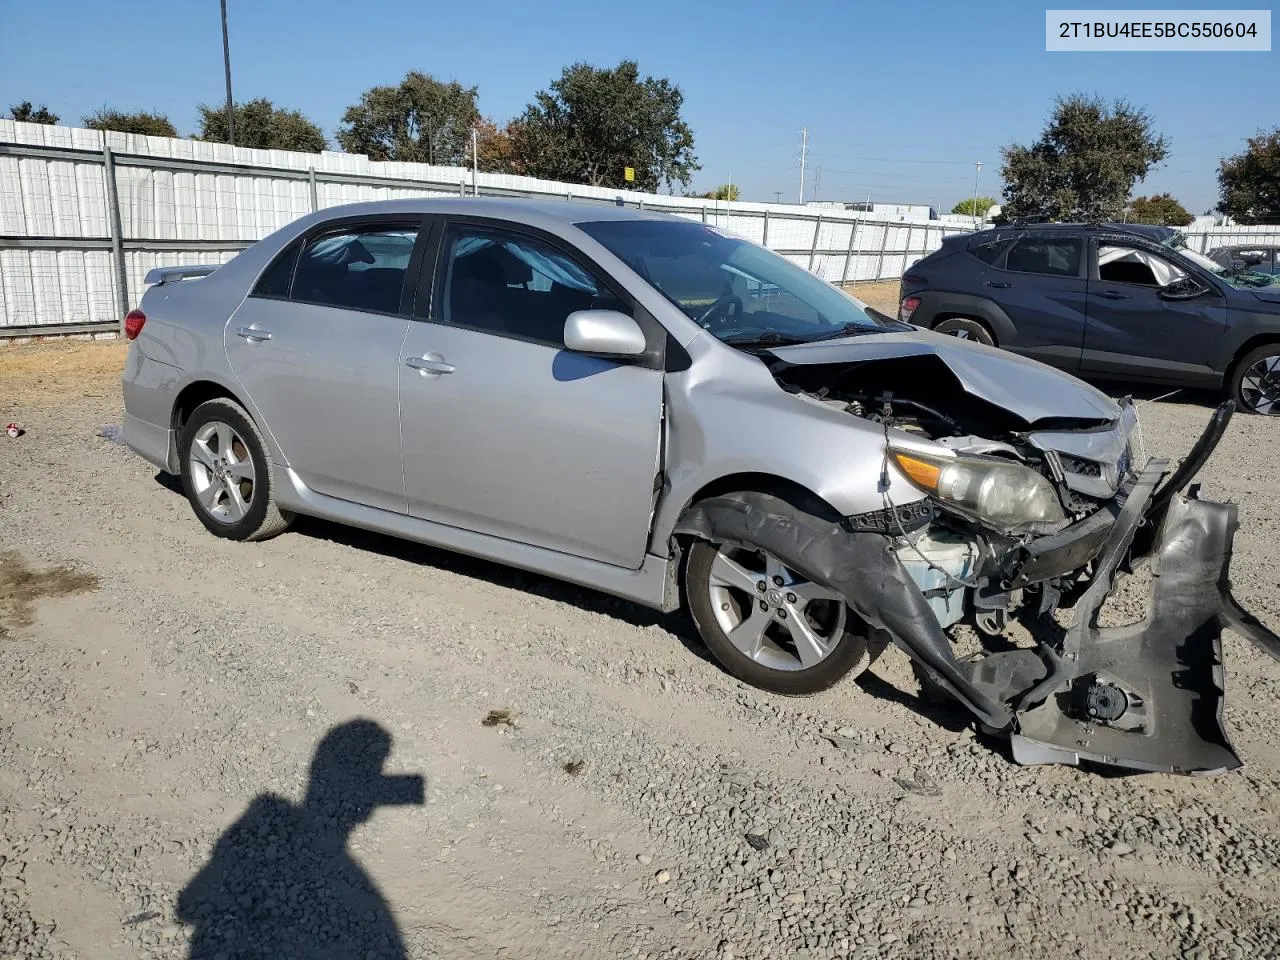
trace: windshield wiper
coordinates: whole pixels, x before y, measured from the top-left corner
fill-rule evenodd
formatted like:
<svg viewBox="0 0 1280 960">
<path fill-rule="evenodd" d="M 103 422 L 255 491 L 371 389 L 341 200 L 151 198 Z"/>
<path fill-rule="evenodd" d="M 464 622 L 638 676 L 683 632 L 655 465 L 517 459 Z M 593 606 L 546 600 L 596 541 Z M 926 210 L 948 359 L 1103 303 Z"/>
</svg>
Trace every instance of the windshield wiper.
<svg viewBox="0 0 1280 960">
<path fill-rule="evenodd" d="M 846 323 L 834 331 L 815 337 L 810 338 L 805 342 L 817 342 L 851 336 L 884 332 L 884 328 L 876 327 L 868 327 L 862 324 Z"/>
<path fill-rule="evenodd" d="M 767 345 L 771 346 L 792 345 L 809 342 L 807 338 L 802 338 L 784 334 L 769 329 L 758 334 L 739 337 L 721 337 L 722 342 L 732 346 L 750 346 Z"/>
</svg>

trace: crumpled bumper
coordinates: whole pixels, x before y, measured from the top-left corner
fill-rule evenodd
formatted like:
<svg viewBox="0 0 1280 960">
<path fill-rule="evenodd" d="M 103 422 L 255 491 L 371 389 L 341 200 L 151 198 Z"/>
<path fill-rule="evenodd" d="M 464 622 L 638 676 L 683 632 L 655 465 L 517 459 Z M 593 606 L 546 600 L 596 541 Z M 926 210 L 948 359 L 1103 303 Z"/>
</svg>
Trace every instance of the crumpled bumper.
<svg viewBox="0 0 1280 960">
<path fill-rule="evenodd" d="M 1225 682 L 1221 646 L 1222 628 L 1231 627 L 1280 661 L 1280 639 L 1243 610 L 1230 594 L 1229 565 L 1238 518 L 1235 505 L 1202 500 L 1187 488 L 1221 439 L 1234 408 L 1230 401 L 1220 407 L 1182 465 L 1162 483 L 1168 464 L 1152 461 L 1105 518 L 1025 560 L 1046 570 L 1095 563 L 1091 584 L 1074 607 L 1075 621 L 1056 643 L 993 653 L 972 662 L 956 662 L 949 640 L 895 554 L 890 538 L 876 533 L 852 533 L 841 525 L 779 509 L 779 501 L 764 494 L 738 494 L 706 501 L 689 512 L 678 532 L 766 550 L 798 573 L 838 591 L 870 625 L 883 631 L 990 729 L 1010 735 L 1015 760 L 1026 763 L 1089 761 L 1137 770 L 1203 774 L 1232 769 L 1241 764 L 1223 725 Z M 1144 620 L 1124 627 L 1099 628 L 1098 615 L 1120 569 L 1149 561 L 1155 581 Z"/>
</svg>

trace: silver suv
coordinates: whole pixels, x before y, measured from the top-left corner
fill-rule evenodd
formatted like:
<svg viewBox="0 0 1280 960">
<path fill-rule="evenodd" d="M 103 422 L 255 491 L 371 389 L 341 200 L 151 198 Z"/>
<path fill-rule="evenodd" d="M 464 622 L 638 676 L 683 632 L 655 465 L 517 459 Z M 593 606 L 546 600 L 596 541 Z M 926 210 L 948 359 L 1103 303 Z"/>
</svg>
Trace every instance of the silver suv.
<svg viewBox="0 0 1280 960">
<path fill-rule="evenodd" d="M 666 610 L 685 605 L 702 639 L 730 673 L 782 694 L 813 693 L 863 669 L 890 641 L 908 652 L 926 678 L 972 711 L 987 728 L 1010 734 L 1019 761 L 1099 760 L 1146 769 L 1211 770 L 1238 765 L 1219 718 L 1219 623 L 1236 623 L 1274 652 L 1280 641 L 1240 614 L 1224 586 L 1235 508 L 1182 497 L 1194 468 L 1159 483 L 1168 471 L 1144 457 L 1135 411 L 1061 372 L 1009 353 L 913 329 L 868 308 L 772 252 L 696 222 L 617 207 L 461 199 L 375 203 L 328 209 L 280 229 L 221 267 L 156 269 L 126 328 L 133 341 L 124 378 L 126 442 L 162 470 L 179 475 L 196 515 L 215 536 L 248 541 L 280 533 L 298 512 L 421 541 L 547 574 Z M 1121 637 L 1092 623 L 1120 565 L 1156 555 L 1161 573 L 1151 619 Z M 1050 615 L 1060 603 L 1077 605 L 1076 626 L 1031 650 L 998 641 L 1012 615 Z M 945 630 L 965 617 L 994 640 L 987 656 L 956 661 Z M 1203 464 L 1231 413 L 1222 409 L 1188 462 Z M 1183 635 L 1189 622 L 1215 627 Z"/>
</svg>

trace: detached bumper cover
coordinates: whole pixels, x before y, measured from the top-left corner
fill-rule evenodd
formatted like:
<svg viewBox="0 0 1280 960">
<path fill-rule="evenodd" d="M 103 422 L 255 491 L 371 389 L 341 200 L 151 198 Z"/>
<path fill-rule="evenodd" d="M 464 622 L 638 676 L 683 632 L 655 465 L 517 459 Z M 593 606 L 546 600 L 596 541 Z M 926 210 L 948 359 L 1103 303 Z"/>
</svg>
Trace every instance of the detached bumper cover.
<svg viewBox="0 0 1280 960">
<path fill-rule="evenodd" d="M 1236 507 L 1182 494 L 1221 438 L 1233 408 L 1224 403 L 1180 468 L 1161 486 L 1167 464 L 1153 461 L 1105 516 L 1047 540 L 1025 560 L 1019 582 L 1036 582 L 1096 562 L 1091 584 L 1074 608 L 1075 622 L 1058 643 L 989 654 L 977 661 L 960 664 L 921 592 L 901 564 L 888 537 L 800 514 L 769 494 L 745 493 L 711 499 L 694 506 L 682 520 L 676 533 L 766 550 L 801 575 L 838 591 L 870 625 L 883 631 L 989 728 L 1010 735 L 1015 759 L 1022 763 L 1094 761 L 1143 771 L 1212 773 L 1240 766 L 1223 724 L 1225 679 L 1221 651 L 1221 630 L 1229 625 L 1280 661 L 1280 639 L 1243 610 L 1230 594 L 1229 567 L 1237 517 Z M 1122 565 L 1150 557 L 1155 583 L 1143 622 L 1119 628 L 1098 628 L 1098 614 Z"/>
</svg>

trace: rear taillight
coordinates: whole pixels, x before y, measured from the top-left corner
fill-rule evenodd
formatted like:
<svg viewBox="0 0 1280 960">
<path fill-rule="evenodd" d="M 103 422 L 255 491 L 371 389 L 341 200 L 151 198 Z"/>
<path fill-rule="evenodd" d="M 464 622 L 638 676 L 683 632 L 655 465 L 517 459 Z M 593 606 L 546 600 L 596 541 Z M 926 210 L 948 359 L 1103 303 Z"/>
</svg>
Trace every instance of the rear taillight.
<svg viewBox="0 0 1280 960">
<path fill-rule="evenodd" d="M 124 330 L 126 338 L 131 341 L 137 338 L 141 332 L 146 321 L 146 316 L 140 309 L 133 309 L 126 315 L 124 325 Z"/>
<path fill-rule="evenodd" d="M 921 302 L 921 298 L 916 296 L 908 296 L 901 301 L 899 312 L 899 319 L 903 322 L 909 322 L 912 315 Z"/>
</svg>

